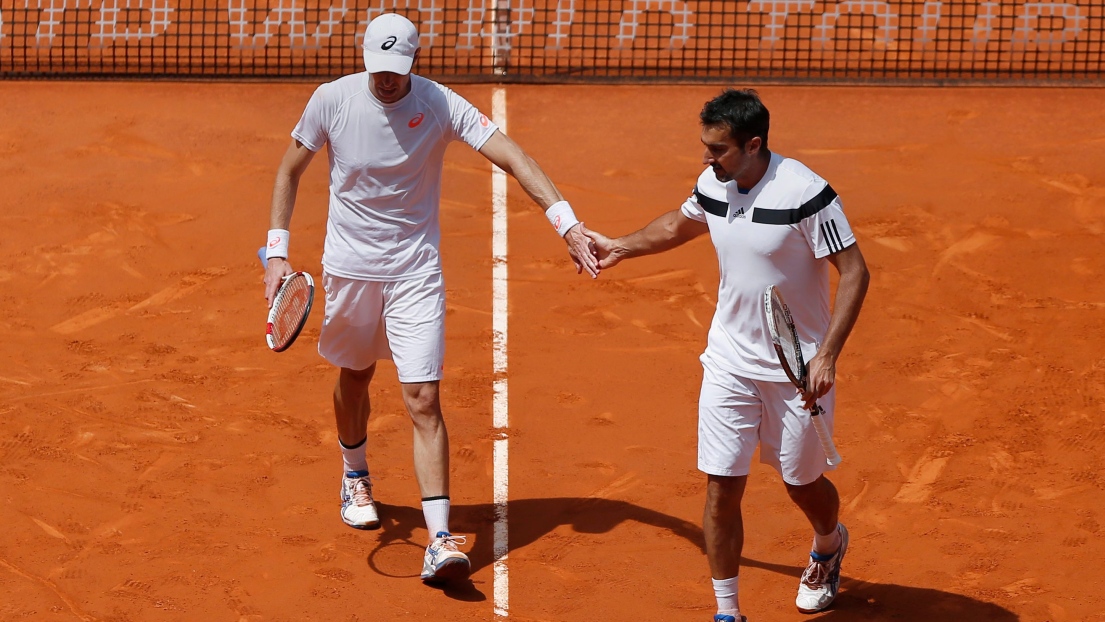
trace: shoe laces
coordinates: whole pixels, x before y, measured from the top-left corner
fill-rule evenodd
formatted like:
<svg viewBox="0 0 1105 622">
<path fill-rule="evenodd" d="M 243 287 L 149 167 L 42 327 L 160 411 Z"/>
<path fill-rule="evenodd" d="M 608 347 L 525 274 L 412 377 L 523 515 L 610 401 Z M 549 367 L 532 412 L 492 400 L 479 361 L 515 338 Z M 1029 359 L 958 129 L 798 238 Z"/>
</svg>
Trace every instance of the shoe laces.
<svg viewBox="0 0 1105 622">
<path fill-rule="evenodd" d="M 357 478 L 350 478 L 349 486 L 351 498 L 356 506 L 365 506 L 373 503 L 371 482 L 369 476 L 365 475 Z"/>
<path fill-rule="evenodd" d="M 466 536 L 462 535 L 457 536 L 449 535 L 450 536 L 437 538 L 434 543 L 435 548 L 443 549 L 449 551 L 458 551 L 457 544 L 466 544 Z"/>
<path fill-rule="evenodd" d="M 825 561 L 819 561 L 811 558 L 801 578 L 802 583 L 812 588 L 819 588 L 830 579 L 833 559 Z"/>
</svg>

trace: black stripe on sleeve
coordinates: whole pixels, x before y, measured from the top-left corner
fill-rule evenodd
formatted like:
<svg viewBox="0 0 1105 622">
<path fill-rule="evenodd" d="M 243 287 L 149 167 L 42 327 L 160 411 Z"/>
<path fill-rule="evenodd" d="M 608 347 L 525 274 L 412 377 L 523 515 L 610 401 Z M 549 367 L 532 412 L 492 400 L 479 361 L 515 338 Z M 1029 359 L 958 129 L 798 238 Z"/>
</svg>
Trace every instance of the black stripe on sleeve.
<svg viewBox="0 0 1105 622">
<path fill-rule="evenodd" d="M 838 195 L 828 183 L 824 189 L 811 199 L 803 204 L 798 208 L 786 210 L 772 210 L 760 208 L 755 208 L 752 217 L 753 222 L 765 224 L 788 225 L 796 224 L 809 217 L 819 212 L 830 204 Z"/>
<path fill-rule="evenodd" d="M 828 231 L 825 223 L 824 222 L 819 225 L 821 236 L 828 248 L 829 254 L 833 254 L 838 250 L 835 246 L 835 240 Z"/>
<path fill-rule="evenodd" d="M 707 213 L 721 217 L 727 217 L 728 213 L 729 203 L 711 198 L 702 193 L 696 186 L 694 190 L 694 195 L 698 203 Z"/>
<path fill-rule="evenodd" d="M 836 243 L 837 251 L 843 250 L 844 248 L 842 240 L 840 236 L 839 231 L 836 224 L 835 219 L 828 220 L 828 226 L 831 230 L 831 234 L 834 238 Z"/>
<path fill-rule="evenodd" d="M 829 246 L 829 254 L 833 254 L 832 245 L 832 239 L 830 238 L 828 233 L 825 233 L 825 223 L 818 224 L 818 228 L 821 232 L 821 239 L 824 240 L 825 246 Z"/>
</svg>

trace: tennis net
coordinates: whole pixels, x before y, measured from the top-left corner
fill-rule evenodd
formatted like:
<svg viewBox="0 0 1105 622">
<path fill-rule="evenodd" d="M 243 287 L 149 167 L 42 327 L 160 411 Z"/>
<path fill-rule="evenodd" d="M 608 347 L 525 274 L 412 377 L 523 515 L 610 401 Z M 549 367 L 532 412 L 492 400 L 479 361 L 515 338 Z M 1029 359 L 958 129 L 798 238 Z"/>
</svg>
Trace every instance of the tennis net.
<svg viewBox="0 0 1105 622">
<path fill-rule="evenodd" d="M 419 26 L 423 51 L 416 72 L 457 81 L 547 82 L 646 82 L 975 83 L 979 82 L 1103 85 L 1102 45 L 1105 38 L 1105 0 L 1028 1 L 1022 0 L 745 0 L 710 1 L 646 0 L 124 0 L 0 0 L 0 76 L 8 78 L 328 78 L 362 70 L 359 46 L 369 19 L 385 11 L 404 13 Z"/>
</svg>

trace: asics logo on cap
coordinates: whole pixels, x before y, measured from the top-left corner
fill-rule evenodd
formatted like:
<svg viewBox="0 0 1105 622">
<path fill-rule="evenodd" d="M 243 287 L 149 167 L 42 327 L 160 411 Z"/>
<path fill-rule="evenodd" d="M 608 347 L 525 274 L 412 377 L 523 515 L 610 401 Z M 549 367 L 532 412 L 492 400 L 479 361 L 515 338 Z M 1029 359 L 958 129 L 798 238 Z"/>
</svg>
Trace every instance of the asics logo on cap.
<svg viewBox="0 0 1105 622">
<path fill-rule="evenodd" d="M 397 37 L 393 35 L 387 38 L 381 46 L 381 49 L 386 51 L 392 48 L 397 42 Z"/>
</svg>

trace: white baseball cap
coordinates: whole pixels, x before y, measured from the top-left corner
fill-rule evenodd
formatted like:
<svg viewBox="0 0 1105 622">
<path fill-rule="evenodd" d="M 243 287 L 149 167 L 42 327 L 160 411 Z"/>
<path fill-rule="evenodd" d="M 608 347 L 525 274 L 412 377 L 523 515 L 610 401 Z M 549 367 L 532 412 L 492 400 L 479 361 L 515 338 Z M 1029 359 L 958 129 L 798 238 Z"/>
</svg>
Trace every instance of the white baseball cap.
<svg viewBox="0 0 1105 622">
<path fill-rule="evenodd" d="M 388 13 L 374 18 L 369 24 L 364 37 L 363 52 L 365 67 L 369 73 L 390 72 L 404 75 L 410 73 L 416 52 L 419 48 L 419 37 L 417 29 L 412 22 L 400 14 Z"/>
</svg>

